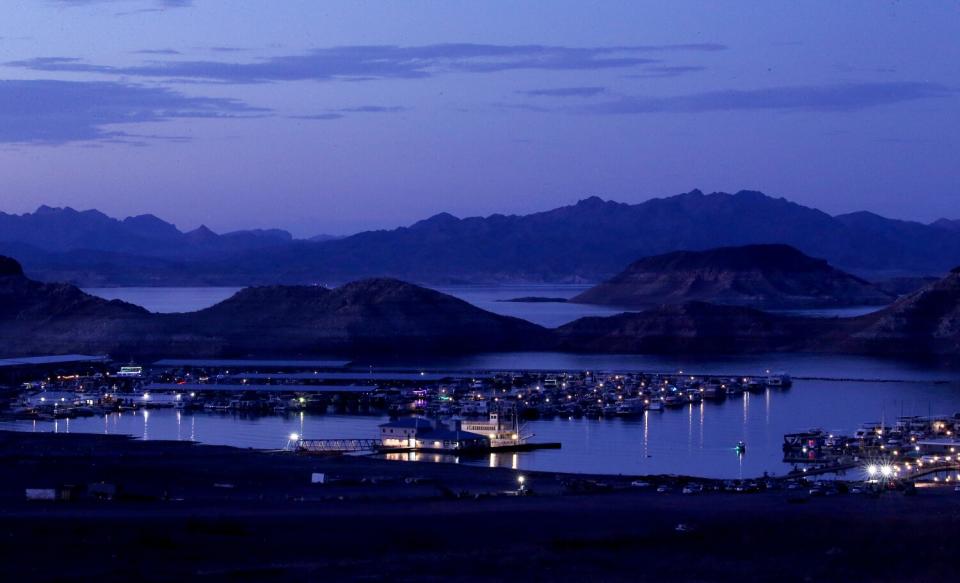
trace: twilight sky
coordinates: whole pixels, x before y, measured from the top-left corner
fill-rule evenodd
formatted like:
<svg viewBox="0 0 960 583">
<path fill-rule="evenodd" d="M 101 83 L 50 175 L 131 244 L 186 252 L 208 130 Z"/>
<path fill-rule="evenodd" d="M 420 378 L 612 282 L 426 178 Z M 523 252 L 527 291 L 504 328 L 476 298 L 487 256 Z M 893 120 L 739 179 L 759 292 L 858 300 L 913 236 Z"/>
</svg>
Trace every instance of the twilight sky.
<svg viewBox="0 0 960 583">
<path fill-rule="evenodd" d="M 217 231 L 277 226 L 303 236 L 399 226 L 444 210 L 460 216 L 535 212 L 592 195 L 631 203 L 699 188 L 705 191 L 754 189 L 836 213 L 865 209 L 894 217 L 921 220 L 960 216 L 960 4 L 953 2 L 758 2 L 754 3 L 569 1 L 400 2 L 262 0 L 33 0 L 5 3 L 0 24 L 0 212 L 29 212 L 41 204 L 99 209 L 117 217 L 150 212 L 189 230 L 203 222 Z"/>
</svg>

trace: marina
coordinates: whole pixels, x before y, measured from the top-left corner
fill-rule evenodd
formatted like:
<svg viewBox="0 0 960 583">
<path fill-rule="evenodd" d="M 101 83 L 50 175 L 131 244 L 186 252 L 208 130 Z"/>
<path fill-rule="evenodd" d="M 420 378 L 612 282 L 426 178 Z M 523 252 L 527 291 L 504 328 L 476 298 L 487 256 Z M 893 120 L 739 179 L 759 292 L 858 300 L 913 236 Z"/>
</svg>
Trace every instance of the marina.
<svg viewBox="0 0 960 583">
<path fill-rule="evenodd" d="M 420 371 L 396 366 L 354 368 L 338 361 L 324 371 L 305 370 L 295 362 L 269 373 L 239 370 L 239 362 L 215 363 L 223 368 L 214 370 L 152 365 L 120 377 L 121 367 L 112 364 L 110 380 L 70 378 L 45 385 L 33 384 L 19 396 L 20 406 L 43 405 L 47 412 L 30 419 L 13 399 L 0 428 L 27 431 L 122 434 L 149 440 L 164 439 L 282 450 L 294 434 L 305 443 L 332 440 L 381 440 L 381 425 L 402 419 L 422 419 L 450 424 L 459 420 L 463 431 L 483 434 L 492 412 L 518 413 L 518 436 L 531 443 L 560 444 L 560 449 L 488 450 L 481 454 L 427 447 L 383 452 L 371 447 L 346 453 L 533 470 L 640 475 L 675 474 L 728 478 L 785 475 L 801 462 L 813 467 L 831 462 L 827 459 L 798 459 L 784 455 L 784 436 L 821 428 L 826 434 L 851 435 L 867 420 L 936 415 L 947 417 L 960 410 L 956 381 L 943 371 L 879 370 L 877 377 L 901 376 L 898 382 L 824 380 L 833 373 L 845 377 L 872 373 L 869 368 L 830 371 L 784 357 L 776 369 L 793 370 L 796 363 L 803 376 L 791 376 L 792 386 L 784 386 L 784 377 L 761 370 L 754 377 L 735 376 L 721 369 L 716 374 L 696 373 L 567 371 L 495 370 L 452 370 L 441 364 Z M 734 361 L 738 371 L 756 371 L 770 360 Z M 665 371 L 672 362 L 650 362 L 654 370 Z M 247 369 L 266 370 L 271 364 L 260 360 Z"/>
</svg>

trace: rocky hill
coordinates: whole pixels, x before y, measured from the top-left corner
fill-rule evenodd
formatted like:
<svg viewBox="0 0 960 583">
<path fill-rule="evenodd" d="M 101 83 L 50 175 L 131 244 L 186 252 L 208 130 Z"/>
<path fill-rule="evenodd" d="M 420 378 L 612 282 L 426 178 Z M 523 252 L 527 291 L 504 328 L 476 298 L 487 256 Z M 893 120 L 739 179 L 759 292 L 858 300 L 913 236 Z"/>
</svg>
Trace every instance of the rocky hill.
<svg viewBox="0 0 960 583">
<path fill-rule="evenodd" d="M 920 290 L 902 298 L 889 307 L 875 314 L 857 319 L 852 325 L 854 329 L 841 343 L 841 350 L 888 355 L 906 355 L 927 356 L 931 355 L 960 356 L 960 268 L 956 268 L 946 277 Z"/>
<path fill-rule="evenodd" d="M 658 304 L 703 301 L 768 309 L 790 309 L 888 304 L 893 300 L 892 296 L 866 281 L 834 268 L 824 260 L 809 257 L 793 247 L 777 244 L 765 244 L 720 248 L 703 251 L 680 251 L 641 259 L 631 264 L 617 276 L 574 297 L 572 302 L 630 307 L 652 306 Z"/>
<path fill-rule="evenodd" d="M 718 305 L 700 302 L 658 306 L 642 312 L 621 314 L 616 316 L 582 318 L 557 329 L 559 348 L 578 352 L 680 354 L 765 352 L 782 351 L 805 351 L 813 338 L 826 332 L 830 325 L 826 320 L 811 318 L 798 318 L 772 314 L 751 308 Z"/>
<path fill-rule="evenodd" d="M 153 314 L 131 304 L 92 297 L 72 285 L 35 282 L 25 276 L 17 262 L 0 257 L 0 356 L 99 352 L 119 359 L 170 356 L 219 357 L 287 357 L 329 355 L 389 357 L 393 355 L 470 353 L 512 350 L 556 350 L 610 353 L 729 353 L 784 351 L 836 352 L 899 356 L 960 357 L 960 272 L 956 272 L 878 312 L 857 318 L 804 318 L 766 312 L 746 307 L 694 302 L 658 306 L 641 312 L 580 319 L 551 331 L 528 322 L 487 312 L 451 296 L 394 279 L 366 279 L 332 289 L 312 286 L 272 286 L 248 288 L 209 309 L 183 314 Z"/>
<path fill-rule="evenodd" d="M 214 332 L 218 336 L 230 339 L 230 350 L 241 353 L 261 352 L 265 342 L 278 353 L 301 352 L 305 351 L 371 353 L 413 352 L 456 353 L 498 350 L 518 350 L 547 345 L 548 331 L 524 320 L 493 314 L 449 295 L 393 279 L 380 278 L 357 281 L 332 289 L 315 286 L 274 286 L 247 288 L 221 303 L 205 310 L 180 317 L 187 326 Z"/>
<path fill-rule="evenodd" d="M 203 311 L 181 314 L 152 314 L 139 307 L 119 301 L 107 301 L 87 294 L 72 285 L 40 283 L 23 276 L 18 262 L 0 257 L 0 352 L 7 354 L 107 353 L 117 357 L 180 355 L 233 357 L 282 355 L 361 354 L 462 353 L 544 347 L 550 340 L 547 330 L 525 321 L 489 313 L 451 296 L 396 280 L 378 279 L 359 281 L 334 289 L 309 286 L 275 286 L 244 289 L 229 299 Z"/>
<path fill-rule="evenodd" d="M 556 329 L 557 343 L 563 350 L 611 353 L 730 353 L 787 351 L 859 354 L 900 358 L 933 358 L 954 361 L 960 358 L 960 267 L 945 277 L 877 312 L 854 318 L 805 318 L 766 312 L 740 306 L 727 306 L 697 302 L 660 306 L 643 311 L 602 318 L 583 318 Z"/>
</svg>

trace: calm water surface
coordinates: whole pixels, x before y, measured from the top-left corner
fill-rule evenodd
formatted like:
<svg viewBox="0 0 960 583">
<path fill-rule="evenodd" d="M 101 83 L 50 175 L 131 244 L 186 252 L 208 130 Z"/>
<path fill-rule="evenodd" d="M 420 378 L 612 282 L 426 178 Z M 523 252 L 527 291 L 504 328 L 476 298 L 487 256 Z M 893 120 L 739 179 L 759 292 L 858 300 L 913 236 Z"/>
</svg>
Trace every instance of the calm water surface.
<svg viewBox="0 0 960 583">
<path fill-rule="evenodd" d="M 676 473 L 717 477 L 753 477 L 765 472 L 783 473 L 791 468 L 781 461 L 782 434 L 817 427 L 840 433 L 852 433 L 861 423 L 884 420 L 890 422 L 902 415 L 952 414 L 960 411 L 960 381 L 955 374 L 952 382 L 850 382 L 799 380 L 791 389 L 774 390 L 659 412 L 647 412 L 643 418 L 603 420 L 555 418 L 528 422 L 525 429 L 539 441 L 562 442 L 562 449 L 499 455 L 472 460 L 460 459 L 460 463 L 504 465 L 521 469 L 632 474 Z M 2 429 L 41 431 L 125 434 L 147 439 L 195 440 L 205 443 L 272 449 L 284 447 L 290 432 L 310 438 L 374 438 L 386 417 L 312 414 L 249 417 L 206 413 L 182 413 L 168 408 L 95 417 L 47 422 L 13 421 L 0 423 Z M 732 449 L 740 439 L 747 444 L 747 454 L 740 459 Z"/>
<path fill-rule="evenodd" d="M 173 313 L 197 311 L 211 306 L 228 298 L 242 288 L 236 287 L 109 287 L 107 288 L 87 288 L 83 290 L 87 293 L 110 300 L 117 299 L 143 307 L 152 312 L 161 313 Z"/>
<path fill-rule="evenodd" d="M 586 285 L 500 285 L 496 286 L 456 286 L 440 287 L 436 289 L 464 300 L 478 307 L 495 313 L 522 318 L 549 327 L 559 326 L 584 316 L 604 316 L 623 312 L 624 309 L 568 303 L 527 303 L 502 301 L 519 297 L 536 296 L 568 299 L 590 287 Z M 85 292 L 108 299 L 118 299 L 144 307 L 152 312 L 169 313 L 196 311 L 213 305 L 230 297 L 241 288 L 233 287 L 114 287 L 110 288 L 86 288 Z"/>
<path fill-rule="evenodd" d="M 607 316 L 631 310 L 624 308 L 558 302 L 543 303 L 509 302 L 504 300 L 531 296 L 569 299 L 587 289 L 591 285 L 568 284 L 552 285 L 468 285 L 436 287 L 438 291 L 452 295 L 490 312 L 521 318 L 548 327 L 556 327 L 586 316 Z M 237 287 L 114 287 L 110 288 L 87 288 L 85 292 L 108 299 L 118 299 L 144 307 L 152 312 L 165 313 L 188 312 L 206 308 L 226 299 L 241 289 Z M 792 315 L 849 317 L 868 313 L 878 308 L 873 306 L 832 309 L 802 310 L 783 311 Z"/>
<path fill-rule="evenodd" d="M 885 420 L 891 422 L 901 415 L 953 414 L 960 411 L 960 369 L 921 363 L 840 356 L 781 354 L 697 358 L 638 355 L 583 355 L 547 352 L 479 354 L 467 357 L 383 362 L 370 364 L 414 369 L 651 371 L 726 374 L 757 374 L 768 369 L 786 371 L 799 378 L 791 389 L 775 390 L 654 413 L 632 420 L 553 419 L 528 422 L 526 429 L 539 441 L 561 441 L 563 449 L 500 455 L 459 462 L 556 471 L 640 474 L 674 473 L 721 477 L 757 476 L 764 472 L 783 473 L 791 468 L 781 461 L 782 434 L 817 427 L 840 433 L 852 433 L 861 423 Z M 195 440 L 206 443 L 262 448 L 282 448 L 291 432 L 310 438 L 375 437 L 384 417 L 305 414 L 255 417 L 156 410 L 51 422 L 2 422 L 0 428 L 39 431 L 118 433 L 149 439 Z M 585 286 L 459 286 L 440 289 L 486 309 L 552 326 L 583 316 L 615 313 L 613 309 L 562 303 L 544 304 L 510 303 L 496 301 L 522 296 L 572 297 Z M 189 311 L 204 308 L 234 294 L 237 288 L 111 288 L 87 290 L 103 297 L 123 299 L 159 312 Z M 747 455 L 738 458 L 733 448 L 742 439 L 747 445 Z M 855 382 L 826 379 L 860 379 Z"/>
</svg>

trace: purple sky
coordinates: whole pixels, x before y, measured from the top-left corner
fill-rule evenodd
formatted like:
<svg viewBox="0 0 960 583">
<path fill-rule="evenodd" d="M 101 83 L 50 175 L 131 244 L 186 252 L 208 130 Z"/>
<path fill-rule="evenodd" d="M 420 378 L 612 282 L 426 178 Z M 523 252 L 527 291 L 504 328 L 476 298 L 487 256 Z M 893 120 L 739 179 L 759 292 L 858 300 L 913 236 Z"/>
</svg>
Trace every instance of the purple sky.
<svg viewBox="0 0 960 583">
<path fill-rule="evenodd" d="M 150 212 L 188 229 L 204 223 L 218 231 L 277 226 L 303 236 L 397 226 L 446 210 L 458 216 L 532 212 L 571 203 L 590 194 L 631 203 L 699 188 L 705 191 L 755 189 L 835 213 L 864 209 L 925 222 L 944 216 L 960 219 L 960 8 L 956 2 L 819 2 L 706 3 L 692 2 L 358 2 L 190 0 L 39 0 L 5 5 L 0 25 L 0 211 L 29 212 L 41 204 L 93 208 L 118 216 Z"/>
</svg>

